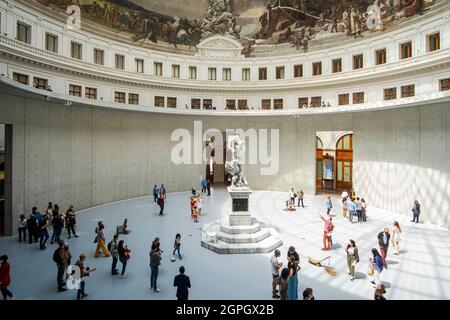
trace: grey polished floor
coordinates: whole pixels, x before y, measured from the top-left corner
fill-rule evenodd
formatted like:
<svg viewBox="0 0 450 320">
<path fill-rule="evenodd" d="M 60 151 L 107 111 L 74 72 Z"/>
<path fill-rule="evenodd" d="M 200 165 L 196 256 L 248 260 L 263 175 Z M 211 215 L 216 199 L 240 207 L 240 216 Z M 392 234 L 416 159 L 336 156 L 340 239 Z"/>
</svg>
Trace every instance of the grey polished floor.
<svg viewBox="0 0 450 320">
<path fill-rule="evenodd" d="M 211 197 L 205 197 L 204 214 L 197 224 L 190 220 L 188 192 L 169 194 L 164 217 L 158 216 L 158 208 L 150 197 L 128 200 L 77 212 L 79 238 L 66 239 L 74 257 L 84 252 L 88 257 L 85 265 L 98 268 L 86 282 L 86 291 L 89 295 L 88 299 L 174 299 L 176 289 L 171 285 L 180 265 L 184 265 L 192 283 L 190 299 L 271 299 L 270 254 L 244 255 L 218 255 L 201 247 L 200 239 L 202 223 L 225 217 L 230 207 L 229 198 L 225 190 L 215 190 Z M 377 246 L 376 234 L 386 226 L 391 227 L 393 221 L 398 220 L 403 229 L 400 257 L 393 255 L 391 250 L 388 255 L 389 269 L 384 271 L 381 276 L 387 287 L 386 299 L 450 299 L 450 231 L 432 225 L 410 223 L 410 215 L 403 215 L 369 207 L 367 223 L 351 223 L 342 217 L 339 199 L 334 199 L 333 220 L 336 225 L 333 238 L 335 248 L 328 254 L 321 252 L 323 223 L 318 214 L 325 211 L 325 196 L 305 196 L 306 208 L 288 213 L 282 210 L 288 193 L 255 191 L 250 198 L 250 207 L 255 217 L 275 227 L 279 232 L 284 242 L 281 251 L 284 258 L 289 245 L 294 245 L 300 254 L 302 270 L 299 275 L 299 296 L 306 287 L 313 288 L 316 299 L 372 299 L 374 291 L 366 274 L 370 249 Z M 12 270 L 12 282 L 10 289 L 20 299 L 75 299 L 77 292 L 71 291 L 56 293 L 56 267 L 52 260 L 53 247 L 49 243 L 47 251 L 40 251 L 37 244 L 19 243 L 16 237 L 2 237 L 0 241 L 0 254 L 9 254 Z M 107 241 L 112 237 L 116 225 L 121 224 L 126 216 L 129 221 L 130 234 L 121 237 L 133 252 L 127 268 L 127 278 L 109 275 L 111 258 L 102 257 L 94 258 L 95 245 L 93 241 L 96 222 L 100 219 L 105 222 Z M 153 293 L 150 289 L 149 251 L 152 239 L 157 236 L 161 237 L 161 247 L 164 252 L 159 278 L 160 293 Z M 361 261 L 357 266 L 357 279 L 352 283 L 348 277 L 344 247 L 349 239 L 354 239 L 359 247 Z M 337 270 L 338 276 L 332 277 L 321 268 L 306 263 L 308 255 L 318 259 L 328 255 L 332 256 L 330 265 Z M 170 262 L 173 241 L 176 233 L 182 234 L 182 261 Z"/>
</svg>

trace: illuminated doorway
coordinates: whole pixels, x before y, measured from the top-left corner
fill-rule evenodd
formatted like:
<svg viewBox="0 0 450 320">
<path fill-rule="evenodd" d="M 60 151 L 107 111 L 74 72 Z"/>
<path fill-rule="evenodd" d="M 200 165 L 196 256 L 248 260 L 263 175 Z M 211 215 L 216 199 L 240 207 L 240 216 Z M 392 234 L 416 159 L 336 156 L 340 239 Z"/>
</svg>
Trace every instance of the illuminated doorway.
<svg viewBox="0 0 450 320">
<path fill-rule="evenodd" d="M 325 131 L 316 133 L 316 191 L 321 192 L 338 191 L 344 189 L 351 190 L 352 186 L 353 170 L 353 132 L 339 131 Z"/>
</svg>

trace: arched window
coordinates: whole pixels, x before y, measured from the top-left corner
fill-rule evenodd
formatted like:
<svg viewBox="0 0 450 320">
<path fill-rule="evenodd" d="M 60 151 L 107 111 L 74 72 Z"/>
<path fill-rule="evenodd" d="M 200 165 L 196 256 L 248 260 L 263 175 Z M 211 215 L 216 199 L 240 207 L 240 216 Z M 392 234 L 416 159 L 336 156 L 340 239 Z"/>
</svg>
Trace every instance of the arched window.
<svg viewBox="0 0 450 320">
<path fill-rule="evenodd" d="M 336 145 L 336 188 L 341 189 L 348 189 L 348 190 L 352 188 L 352 175 L 353 159 L 353 155 L 352 134 L 347 134 L 339 139 Z"/>
<path fill-rule="evenodd" d="M 338 150 L 352 150 L 352 137 L 351 133 L 340 138 L 337 143 L 336 148 Z"/>
<path fill-rule="evenodd" d="M 316 137 L 316 149 L 323 149 L 323 144 L 320 138 L 318 137 Z"/>
</svg>

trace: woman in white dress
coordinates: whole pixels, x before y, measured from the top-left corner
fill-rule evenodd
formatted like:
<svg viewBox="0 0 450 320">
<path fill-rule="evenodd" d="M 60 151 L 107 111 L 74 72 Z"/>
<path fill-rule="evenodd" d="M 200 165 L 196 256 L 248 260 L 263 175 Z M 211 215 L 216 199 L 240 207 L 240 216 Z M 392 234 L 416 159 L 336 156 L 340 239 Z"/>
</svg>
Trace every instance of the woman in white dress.
<svg viewBox="0 0 450 320">
<path fill-rule="evenodd" d="M 399 255 L 400 253 L 400 249 L 399 244 L 401 240 L 401 229 L 399 224 L 396 220 L 393 224 L 393 226 L 391 234 L 391 241 L 396 251 L 394 254 Z"/>
</svg>

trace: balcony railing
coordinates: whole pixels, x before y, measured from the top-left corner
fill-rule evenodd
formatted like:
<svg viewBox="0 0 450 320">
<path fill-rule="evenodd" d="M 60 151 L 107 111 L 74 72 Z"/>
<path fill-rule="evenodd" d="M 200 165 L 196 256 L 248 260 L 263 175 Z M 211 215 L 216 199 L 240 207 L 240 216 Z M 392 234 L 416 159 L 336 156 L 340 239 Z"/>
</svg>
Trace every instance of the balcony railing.
<svg viewBox="0 0 450 320">
<path fill-rule="evenodd" d="M 109 79 L 113 81 L 121 81 L 136 85 L 184 89 L 185 90 L 236 91 L 243 92 L 247 91 L 276 90 L 285 90 L 314 87 L 355 81 L 378 77 L 383 78 L 388 74 L 392 74 L 418 70 L 422 66 L 426 67 L 443 63 L 449 63 L 450 48 L 443 49 L 402 60 L 361 69 L 317 76 L 306 77 L 299 79 L 292 79 L 261 81 L 216 81 L 176 79 L 120 70 L 83 61 L 38 48 L 28 44 L 0 34 L 0 50 L 25 58 L 42 63 L 90 75 Z"/>
</svg>

